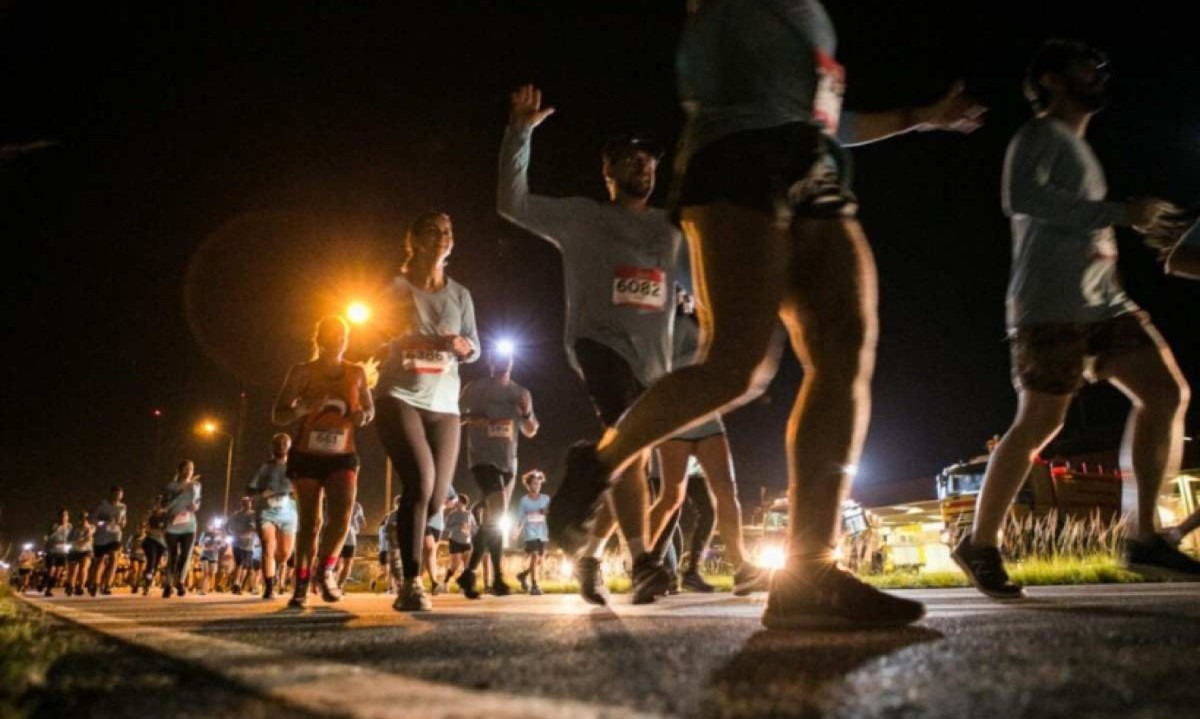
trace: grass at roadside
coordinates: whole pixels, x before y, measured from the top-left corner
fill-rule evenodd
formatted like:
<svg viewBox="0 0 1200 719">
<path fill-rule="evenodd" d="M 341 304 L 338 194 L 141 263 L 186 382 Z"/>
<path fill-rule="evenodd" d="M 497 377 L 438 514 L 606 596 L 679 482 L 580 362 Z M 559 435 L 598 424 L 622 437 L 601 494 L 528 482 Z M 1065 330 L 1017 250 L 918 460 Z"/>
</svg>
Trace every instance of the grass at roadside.
<svg viewBox="0 0 1200 719">
<path fill-rule="evenodd" d="M 45 679 L 46 672 L 57 660 L 72 651 L 76 642 L 76 636 L 70 632 L 54 631 L 51 625 L 53 620 L 13 598 L 8 586 L 0 587 L 0 719 L 15 719 L 26 715 L 20 704 L 20 700 L 30 688 L 40 685 Z"/>
</svg>

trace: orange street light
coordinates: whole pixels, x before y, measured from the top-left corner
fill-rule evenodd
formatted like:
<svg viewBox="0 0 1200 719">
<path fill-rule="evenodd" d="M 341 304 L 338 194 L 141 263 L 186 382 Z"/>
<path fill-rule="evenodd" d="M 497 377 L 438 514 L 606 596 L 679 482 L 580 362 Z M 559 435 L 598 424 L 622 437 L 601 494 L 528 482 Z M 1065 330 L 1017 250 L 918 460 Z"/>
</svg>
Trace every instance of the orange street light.
<svg viewBox="0 0 1200 719">
<path fill-rule="evenodd" d="M 363 324 L 370 318 L 371 312 L 370 308 L 364 303 L 360 302 L 353 302 L 346 308 L 346 316 L 349 321 L 354 324 Z"/>
</svg>

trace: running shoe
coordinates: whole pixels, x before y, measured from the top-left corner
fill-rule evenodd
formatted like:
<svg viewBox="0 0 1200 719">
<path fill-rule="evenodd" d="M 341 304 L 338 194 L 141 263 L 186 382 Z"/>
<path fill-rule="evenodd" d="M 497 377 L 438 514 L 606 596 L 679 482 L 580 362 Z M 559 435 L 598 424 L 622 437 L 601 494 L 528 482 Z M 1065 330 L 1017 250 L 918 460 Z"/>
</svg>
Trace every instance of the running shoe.
<svg viewBox="0 0 1200 719">
<path fill-rule="evenodd" d="M 544 594 L 540 587 L 537 583 L 533 583 L 528 593 L 532 596 L 540 596 Z"/>
<path fill-rule="evenodd" d="M 327 568 L 323 567 L 317 570 L 316 577 L 316 584 L 323 600 L 330 603 L 339 601 L 343 598 L 343 594 L 338 584 L 336 574 Z"/>
<path fill-rule="evenodd" d="M 289 601 L 287 607 L 295 609 L 300 609 L 307 606 L 309 591 L 310 579 L 297 579 L 295 585 L 293 595 Z"/>
<path fill-rule="evenodd" d="M 762 622 L 766 628 L 776 630 L 803 629 L 848 629 L 894 627 L 910 624 L 924 616 L 924 607 L 920 603 L 881 592 L 832 564 L 815 567 L 807 572 L 785 569 L 774 572 Z"/>
<path fill-rule="evenodd" d="M 502 577 L 497 576 L 494 580 L 491 587 L 490 592 L 493 596 L 502 597 L 509 596 L 511 593 L 511 589 L 507 584 Z"/>
<path fill-rule="evenodd" d="M 463 570 L 455 581 L 463 595 L 468 599 L 479 599 L 480 595 L 475 586 L 476 582 L 475 571 L 468 569 Z"/>
<path fill-rule="evenodd" d="M 770 582 L 770 571 L 756 566 L 749 562 L 743 562 L 735 572 L 732 592 L 734 596 L 742 597 L 757 592 L 768 591 Z"/>
<path fill-rule="evenodd" d="M 516 576 L 523 592 L 530 592 L 530 586 L 528 581 L 529 573 L 527 569 L 518 573 Z"/>
<path fill-rule="evenodd" d="M 603 579 L 601 561 L 592 557 L 586 557 L 578 560 L 575 569 L 575 577 L 579 584 L 579 591 L 582 598 L 589 603 L 599 606 L 607 605 L 606 592 L 606 586 Z"/>
<path fill-rule="evenodd" d="M 974 547 L 971 542 L 972 534 L 966 532 L 950 556 L 978 591 L 990 597 L 1003 600 L 1020 599 L 1025 597 L 1025 592 L 1021 586 L 1011 581 L 1007 573 L 999 550 L 995 547 Z"/>
<path fill-rule="evenodd" d="M 600 507 L 609 484 L 609 472 L 600 464 L 595 442 L 581 441 L 568 448 L 565 462 L 566 468 L 561 485 L 554 499 L 555 507 L 547 519 L 550 538 L 568 554 L 575 554 L 586 541 L 593 518 Z"/>
<path fill-rule="evenodd" d="M 1148 577 L 1176 581 L 1200 581 L 1200 563 L 1181 552 L 1160 535 L 1155 535 L 1154 539 L 1147 543 L 1130 540 L 1125 541 L 1122 548 L 1122 565 L 1129 570 Z"/>
<path fill-rule="evenodd" d="M 693 569 L 683 573 L 681 580 L 682 587 L 688 591 L 700 593 L 714 593 L 715 587 L 704 580 L 698 571 Z"/>
<path fill-rule="evenodd" d="M 427 611 L 432 610 L 432 600 L 426 595 L 423 583 L 418 579 L 406 578 L 403 583 L 402 591 L 393 604 L 393 609 L 404 612 Z"/>
<path fill-rule="evenodd" d="M 656 597 L 664 595 L 670 587 L 672 576 L 650 553 L 644 553 L 635 560 L 633 571 L 633 585 L 632 600 L 633 604 L 643 604 L 652 603 Z"/>
</svg>

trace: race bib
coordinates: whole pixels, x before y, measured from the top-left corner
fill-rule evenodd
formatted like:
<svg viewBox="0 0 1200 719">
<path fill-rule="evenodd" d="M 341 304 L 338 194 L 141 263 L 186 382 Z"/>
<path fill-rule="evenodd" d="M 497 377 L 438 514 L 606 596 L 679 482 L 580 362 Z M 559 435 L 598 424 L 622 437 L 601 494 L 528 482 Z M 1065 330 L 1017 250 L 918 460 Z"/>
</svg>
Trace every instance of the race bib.
<svg viewBox="0 0 1200 719">
<path fill-rule="evenodd" d="M 289 497 L 285 495 L 274 495 L 267 498 L 266 503 L 269 508 L 281 508 L 287 506 Z"/>
<path fill-rule="evenodd" d="M 526 522 L 529 524 L 539 524 L 545 522 L 545 514 L 541 512 L 533 512 L 526 515 Z"/>
<path fill-rule="evenodd" d="M 836 134 L 840 117 L 845 89 L 845 70 L 833 57 L 819 51 L 815 51 L 815 63 L 817 80 L 813 104 L 813 116 L 822 126 L 825 133 L 832 136 Z"/>
<path fill-rule="evenodd" d="M 309 451 L 317 453 L 337 454 L 346 452 L 349 438 L 349 431 L 343 430 L 314 430 L 309 433 L 307 447 Z"/>
<path fill-rule="evenodd" d="M 417 374 L 443 374 L 449 366 L 451 353 L 433 349 L 408 349 L 403 351 L 403 366 L 408 370 Z"/>
<path fill-rule="evenodd" d="M 659 268 L 639 268 L 619 265 L 616 269 L 613 285 L 612 303 L 616 306 L 661 311 L 666 307 L 666 272 Z"/>
<path fill-rule="evenodd" d="M 487 423 L 486 428 L 487 437 L 490 439 L 495 439 L 512 440 L 514 436 L 513 428 L 514 424 L 512 420 L 492 420 Z"/>
<path fill-rule="evenodd" d="M 180 512 L 171 517 L 170 526 L 178 526 L 188 524 L 191 518 L 191 512 Z"/>
</svg>

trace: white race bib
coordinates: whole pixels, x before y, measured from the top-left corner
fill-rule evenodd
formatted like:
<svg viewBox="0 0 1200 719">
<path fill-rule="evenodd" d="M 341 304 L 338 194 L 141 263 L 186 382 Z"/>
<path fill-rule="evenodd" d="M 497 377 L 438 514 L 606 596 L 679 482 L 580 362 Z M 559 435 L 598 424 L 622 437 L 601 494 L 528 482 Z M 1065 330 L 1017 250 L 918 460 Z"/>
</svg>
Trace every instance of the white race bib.
<svg viewBox="0 0 1200 719">
<path fill-rule="evenodd" d="M 180 512 L 173 516 L 170 522 L 170 526 L 178 526 L 188 524 L 190 521 L 192 516 L 190 512 Z"/>
<path fill-rule="evenodd" d="M 345 452 L 348 445 L 349 433 L 345 430 L 314 430 L 309 433 L 307 447 L 311 452 L 335 454 Z"/>
<path fill-rule="evenodd" d="M 432 349 L 408 349 L 403 352 L 403 363 L 405 368 L 417 374 L 443 374 L 450 364 L 450 353 Z"/>
<path fill-rule="evenodd" d="M 834 58 L 820 51 L 815 51 L 815 60 L 817 81 L 813 104 L 813 118 L 821 124 L 826 135 L 836 135 L 839 122 L 845 88 L 845 70 Z"/>
<path fill-rule="evenodd" d="M 663 310 L 666 306 L 667 297 L 666 288 L 666 272 L 659 268 L 639 268 L 619 265 L 616 269 L 613 284 L 612 302 L 615 306 L 630 307 L 646 310 Z"/>
<path fill-rule="evenodd" d="M 512 440 L 514 436 L 513 427 L 514 423 L 510 420 L 490 420 L 486 426 L 486 434 L 489 439 L 495 439 Z"/>
<path fill-rule="evenodd" d="M 526 522 L 529 524 L 539 524 L 545 522 L 545 517 L 544 513 L 540 512 L 534 512 L 526 514 Z"/>
</svg>

